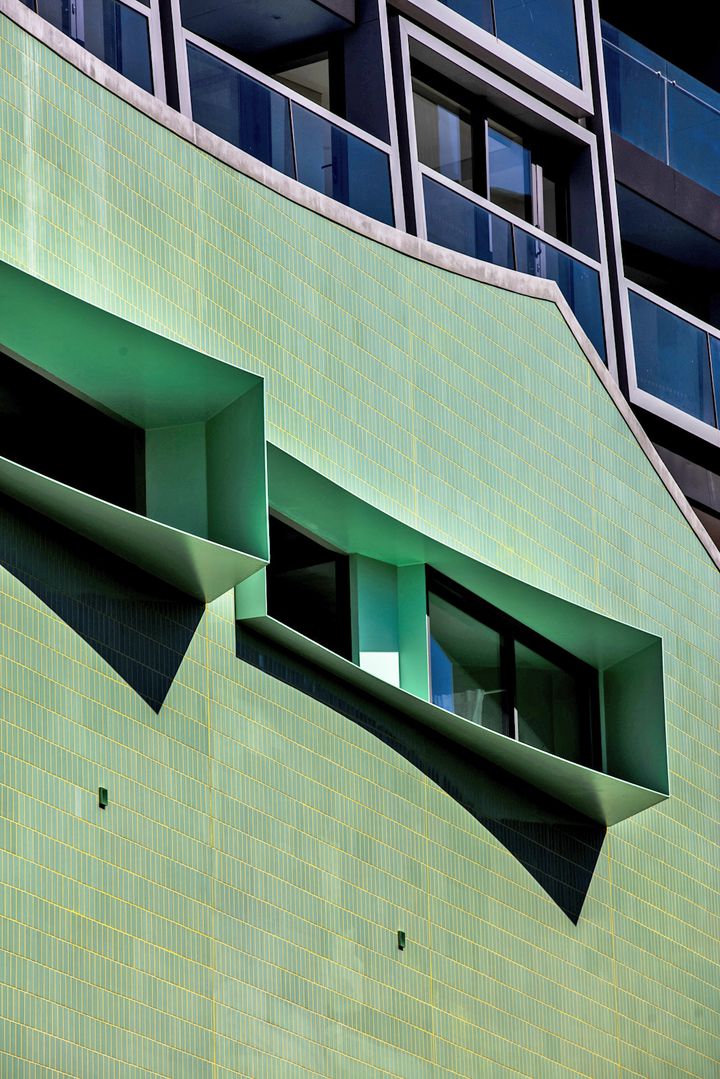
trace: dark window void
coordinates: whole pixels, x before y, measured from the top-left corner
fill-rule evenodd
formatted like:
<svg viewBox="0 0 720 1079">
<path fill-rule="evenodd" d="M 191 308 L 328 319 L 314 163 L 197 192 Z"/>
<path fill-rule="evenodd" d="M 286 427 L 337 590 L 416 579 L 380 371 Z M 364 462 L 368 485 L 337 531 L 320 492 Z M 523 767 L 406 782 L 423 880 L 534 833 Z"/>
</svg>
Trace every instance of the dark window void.
<svg viewBox="0 0 720 1079">
<path fill-rule="evenodd" d="M 349 580 L 349 564 L 348 557 L 325 546 L 277 518 L 270 516 L 270 563 L 267 568 L 267 598 L 269 615 L 345 658 L 351 659 Z"/>
<path fill-rule="evenodd" d="M 625 186 L 617 184 L 617 195 L 623 258 L 626 277 L 699 318 L 720 328 L 720 241 L 696 228 Z"/>
<path fill-rule="evenodd" d="M 597 673 L 580 660 L 430 571 L 428 601 L 431 690 L 432 703 L 482 726 L 558 756 L 597 768 L 601 766 L 598 729 Z"/>
<path fill-rule="evenodd" d="M 0 355 L 0 454 L 26 467 L 127 509 L 144 513 L 144 433 L 141 429 L 107 414 L 41 374 L 5 355 Z"/>
</svg>

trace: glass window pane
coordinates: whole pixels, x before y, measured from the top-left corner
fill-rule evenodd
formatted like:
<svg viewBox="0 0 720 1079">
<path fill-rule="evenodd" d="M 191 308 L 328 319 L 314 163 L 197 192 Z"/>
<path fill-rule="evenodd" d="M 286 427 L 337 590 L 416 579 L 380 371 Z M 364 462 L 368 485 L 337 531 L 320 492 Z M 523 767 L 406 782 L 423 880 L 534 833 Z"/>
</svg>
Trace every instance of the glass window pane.
<svg viewBox="0 0 720 1079">
<path fill-rule="evenodd" d="M 308 110 L 294 104 L 292 108 L 297 162 L 297 180 L 348 206 L 388 224 L 394 224 L 388 155 L 382 151 Z"/>
<path fill-rule="evenodd" d="M 523 144 L 522 139 L 507 129 L 491 123 L 488 127 L 488 187 L 490 200 L 506 210 L 527 221 L 533 221 L 532 178 L 532 162 L 530 152 Z"/>
<path fill-rule="evenodd" d="M 470 200 L 425 176 L 423 183 L 425 203 L 427 237 L 430 241 L 487 262 L 513 269 L 514 263 L 511 225 Z"/>
<path fill-rule="evenodd" d="M 152 93 L 153 87 L 148 21 L 145 16 L 116 0 L 86 0 L 77 4 L 77 24 L 71 21 L 71 5 L 65 0 L 38 0 L 37 7 L 38 14 L 69 36 L 73 36 L 91 53 L 142 88 Z"/>
<path fill-rule="evenodd" d="M 276 518 L 270 517 L 270 562 L 267 568 L 267 598 L 269 615 L 338 654 L 350 659 L 349 577 L 347 556 L 335 552 Z"/>
<path fill-rule="evenodd" d="M 515 240 L 517 269 L 524 273 L 556 281 L 562 293 L 602 359 L 606 360 L 605 338 L 603 324 L 599 274 L 596 270 L 536 238 L 520 228 L 515 228 Z"/>
<path fill-rule="evenodd" d="M 666 156 L 664 81 L 659 74 L 605 41 L 604 55 L 610 122 L 613 131 L 653 156 L 664 161 Z"/>
<path fill-rule="evenodd" d="M 669 162 L 671 166 L 716 193 L 720 195 L 720 112 L 704 102 L 698 100 L 680 88 L 669 84 L 668 88 Z"/>
<path fill-rule="evenodd" d="M 580 693 L 576 678 L 530 648 L 515 641 L 515 674 L 516 684 L 515 699 L 519 741 L 575 762 L 582 762 L 583 756 L 581 732 L 589 727 L 589 716 L 581 714 L 580 702 L 586 694 Z"/>
<path fill-rule="evenodd" d="M 576 86 L 580 86 L 580 76 L 574 6 L 573 0 L 494 0 L 497 37 Z"/>
<path fill-rule="evenodd" d="M 413 95 L 417 141 L 418 157 L 422 163 L 469 189 L 473 190 L 472 131 L 469 111 L 415 78 L 413 84 Z"/>
<path fill-rule="evenodd" d="M 494 33 L 491 0 L 440 0 L 444 5 L 488 32 Z"/>
<path fill-rule="evenodd" d="M 707 333 L 669 311 L 631 291 L 629 294 L 637 380 L 639 387 L 688 414 L 715 426 L 711 383 Z"/>
<path fill-rule="evenodd" d="M 289 104 L 286 98 L 215 57 L 189 43 L 188 48 L 188 60 L 193 119 L 204 127 L 270 166 L 290 176 L 294 176 L 289 109 Z"/>
<path fill-rule="evenodd" d="M 466 719 L 500 733 L 504 733 L 503 712 L 503 687 L 500 659 L 501 635 L 431 591 L 428 596 L 429 610 L 430 655 L 432 698 L 433 703 Z"/>
<path fill-rule="evenodd" d="M 711 356 L 714 388 L 715 406 L 715 424 L 720 427 L 720 403 L 717 396 L 720 392 L 720 339 L 710 336 Z"/>
</svg>

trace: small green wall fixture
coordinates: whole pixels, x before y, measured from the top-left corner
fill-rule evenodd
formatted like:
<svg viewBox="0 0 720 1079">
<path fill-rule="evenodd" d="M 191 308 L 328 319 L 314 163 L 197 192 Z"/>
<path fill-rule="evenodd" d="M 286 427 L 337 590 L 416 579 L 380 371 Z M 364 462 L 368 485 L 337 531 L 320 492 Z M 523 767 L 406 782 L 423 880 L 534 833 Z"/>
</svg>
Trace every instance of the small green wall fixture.
<svg viewBox="0 0 720 1079">
<path fill-rule="evenodd" d="M 263 386 L 261 378 L 184 347 L 80 301 L 4 264 L 0 265 L 0 344 L 7 366 L 18 360 L 101 410 L 135 426 L 145 435 L 141 482 L 144 493 L 144 513 L 119 506 L 6 457 L 0 457 L 0 490 L 193 596 L 209 602 L 264 566 L 268 556 Z M 25 312 L 40 309 L 47 313 L 42 320 L 27 319 Z M 88 445 L 87 453 L 103 454 L 103 447 Z"/>
</svg>

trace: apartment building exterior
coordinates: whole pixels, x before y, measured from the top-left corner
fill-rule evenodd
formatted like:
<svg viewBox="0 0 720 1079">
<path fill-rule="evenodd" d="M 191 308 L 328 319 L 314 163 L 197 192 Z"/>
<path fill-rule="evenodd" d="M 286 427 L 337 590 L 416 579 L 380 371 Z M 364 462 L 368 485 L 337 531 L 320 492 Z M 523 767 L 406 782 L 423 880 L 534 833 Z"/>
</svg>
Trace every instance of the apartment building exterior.
<svg viewBox="0 0 720 1079">
<path fill-rule="evenodd" d="M 715 36 L 690 20 L 686 31 L 626 5 L 579 0 L 235 0 L 213 6 L 194 0 L 0 0 L 0 541 L 2 553 L 0 1074 L 12 1076 L 715 1076 L 719 1065 L 718 668 L 720 593 L 720 305 L 720 93 Z"/>
</svg>

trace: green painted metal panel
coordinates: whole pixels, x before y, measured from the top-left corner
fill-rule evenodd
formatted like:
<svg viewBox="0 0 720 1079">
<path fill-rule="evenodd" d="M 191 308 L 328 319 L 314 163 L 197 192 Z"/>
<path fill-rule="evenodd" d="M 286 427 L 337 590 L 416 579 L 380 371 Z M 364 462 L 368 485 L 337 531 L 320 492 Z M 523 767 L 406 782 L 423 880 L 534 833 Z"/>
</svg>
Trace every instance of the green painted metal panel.
<svg viewBox="0 0 720 1079">
<path fill-rule="evenodd" d="M 359 555 L 352 555 L 350 561 L 352 637 L 353 660 L 358 666 L 396 685 L 400 679 L 400 646 L 398 628 L 398 596 L 396 567 L 380 561 Z"/>
<path fill-rule="evenodd" d="M 429 661 L 427 623 L 427 605 L 425 564 L 398 566 L 398 616 L 400 647 L 400 666 L 401 686 L 408 692 L 424 700 L 429 700 Z"/>
<path fill-rule="evenodd" d="M 208 503 L 205 423 L 197 423 L 150 429 L 145 434 L 145 472 L 146 512 L 148 516 L 179 529 L 204 538 L 208 538 Z"/>
<path fill-rule="evenodd" d="M 664 688 L 662 650 L 658 645 L 652 645 L 614 665 L 603 673 L 606 755 L 608 769 L 614 774 L 668 792 L 666 738 L 664 716 Z"/>
<path fill-rule="evenodd" d="M 265 447 L 263 417 L 263 391 L 261 385 L 256 385 L 212 417 L 206 425 L 208 513 L 209 536 L 216 542 L 256 552 L 266 560 L 269 556 Z"/>
</svg>

